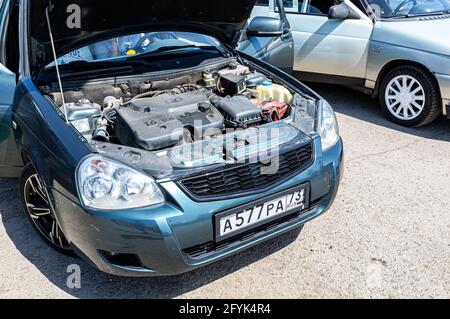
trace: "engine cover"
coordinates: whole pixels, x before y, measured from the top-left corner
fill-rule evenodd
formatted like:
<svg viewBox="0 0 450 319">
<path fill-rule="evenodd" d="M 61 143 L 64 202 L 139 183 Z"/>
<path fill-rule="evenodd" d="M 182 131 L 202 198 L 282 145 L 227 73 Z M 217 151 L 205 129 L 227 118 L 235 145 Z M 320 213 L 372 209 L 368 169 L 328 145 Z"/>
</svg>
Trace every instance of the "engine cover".
<svg viewBox="0 0 450 319">
<path fill-rule="evenodd" d="M 143 113 L 152 113 L 154 114 L 159 113 L 163 114 L 172 113 L 178 113 L 197 109 L 197 104 L 209 101 L 205 93 L 198 90 L 191 91 L 180 94 L 167 93 L 158 95 L 153 97 L 136 99 L 130 103 L 129 107 L 135 111 Z"/>
<path fill-rule="evenodd" d="M 162 94 L 155 97 L 138 99 L 132 102 L 129 106 L 118 109 L 115 127 L 115 132 L 117 137 L 121 143 L 129 146 L 142 148 L 149 151 L 158 150 L 174 146 L 182 142 L 188 131 L 191 136 L 200 137 L 207 135 L 214 135 L 223 130 L 224 126 L 224 119 L 221 113 L 215 107 L 211 105 L 206 94 L 200 91 L 193 91 L 191 92 L 176 94 Z"/>
</svg>

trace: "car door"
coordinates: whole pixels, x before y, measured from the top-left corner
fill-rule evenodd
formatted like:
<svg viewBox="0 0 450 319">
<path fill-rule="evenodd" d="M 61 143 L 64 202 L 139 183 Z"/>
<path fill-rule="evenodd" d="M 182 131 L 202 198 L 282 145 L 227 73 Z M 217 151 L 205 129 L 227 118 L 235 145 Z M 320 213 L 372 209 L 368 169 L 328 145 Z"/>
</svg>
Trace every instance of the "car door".
<svg viewBox="0 0 450 319">
<path fill-rule="evenodd" d="M 373 30 L 373 21 L 363 12 L 364 8 L 357 0 L 291 0 L 285 2 L 286 12 L 290 23 L 294 41 L 294 70 L 297 76 L 304 80 L 316 80 L 322 82 L 336 82 L 344 84 L 355 84 L 364 83 L 366 72 L 370 38 Z M 357 18 L 345 19 L 330 19 L 328 15 L 330 7 L 343 2 L 357 13 Z"/>
<path fill-rule="evenodd" d="M 247 30 L 254 32 L 245 34 L 238 46 L 238 50 L 260 59 L 271 64 L 288 73 L 292 73 L 294 48 L 292 35 L 290 29 L 290 25 L 283 7 L 282 0 L 258 0 L 252 13 Z"/>
<path fill-rule="evenodd" d="M 18 8 L 13 0 L 2 0 L 0 8 L 0 103 L 0 177 L 17 177 L 21 170 L 22 162 L 19 155 L 18 146 L 14 132 L 14 123 L 12 119 L 13 110 L 13 103 L 17 77 L 16 73 L 18 69 L 18 56 L 14 57 L 18 50 L 18 38 L 15 43 L 14 37 L 18 37 Z"/>
</svg>

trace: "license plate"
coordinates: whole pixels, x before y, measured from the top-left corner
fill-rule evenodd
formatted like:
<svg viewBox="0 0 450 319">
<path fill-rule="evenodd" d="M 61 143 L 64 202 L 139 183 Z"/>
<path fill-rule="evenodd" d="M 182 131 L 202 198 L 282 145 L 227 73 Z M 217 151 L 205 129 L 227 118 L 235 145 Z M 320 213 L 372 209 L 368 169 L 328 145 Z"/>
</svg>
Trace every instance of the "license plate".
<svg viewBox="0 0 450 319">
<path fill-rule="evenodd" d="M 300 212 L 308 208 L 309 202 L 309 185 L 303 185 L 280 194 L 272 196 L 264 200 L 259 201 L 244 205 L 226 212 L 220 213 L 215 216 L 216 232 L 216 241 L 221 241 L 232 237 L 256 227 L 270 222 L 296 212 Z"/>
</svg>

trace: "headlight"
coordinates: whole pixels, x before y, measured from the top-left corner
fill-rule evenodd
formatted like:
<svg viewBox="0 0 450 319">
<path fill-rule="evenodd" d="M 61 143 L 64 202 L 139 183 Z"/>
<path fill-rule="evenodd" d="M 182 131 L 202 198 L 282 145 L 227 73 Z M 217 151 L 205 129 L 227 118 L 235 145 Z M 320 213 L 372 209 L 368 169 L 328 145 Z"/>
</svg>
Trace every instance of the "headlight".
<svg viewBox="0 0 450 319">
<path fill-rule="evenodd" d="M 339 130 L 337 120 L 334 112 L 332 108 L 329 103 L 322 99 L 320 107 L 321 113 L 319 114 L 318 123 L 319 135 L 320 133 L 322 144 L 322 149 L 323 151 L 327 150 L 333 146 L 338 142 L 339 138 Z"/>
<path fill-rule="evenodd" d="M 164 197 L 154 179 L 122 164 L 100 156 L 96 155 L 84 160 L 79 167 L 77 173 L 77 180 L 79 192 L 84 206 L 96 209 L 105 210 L 119 210 L 142 207 L 157 204 L 164 202 Z"/>
</svg>

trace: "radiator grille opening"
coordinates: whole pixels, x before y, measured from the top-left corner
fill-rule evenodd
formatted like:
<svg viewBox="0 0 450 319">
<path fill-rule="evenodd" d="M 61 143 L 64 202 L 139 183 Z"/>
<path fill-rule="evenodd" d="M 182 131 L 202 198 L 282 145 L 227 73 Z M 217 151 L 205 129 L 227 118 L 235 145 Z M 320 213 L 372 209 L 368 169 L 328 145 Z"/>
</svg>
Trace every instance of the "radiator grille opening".
<svg viewBox="0 0 450 319">
<path fill-rule="evenodd" d="M 269 169 L 267 163 L 262 162 L 247 164 L 226 168 L 218 172 L 208 173 L 198 176 L 181 180 L 180 185 L 196 198 L 225 197 L 228 195 L 240 194 L 255 191 L 269 187 L 279 182 L 284 180 L 290 176 L 303 170 L 313 164 L 313 145 L 310 143 L 299 148 L 279 155 L 278 168 L 277 166 L 273 173 L 268 173 Z M 277 163 L 277 159 L 274 159 L 275 163 Z"/>
<path fill-rule="evenodd" d="M 116 253 L 100 250 L 99 252 L 103 257 L 103 258 L 111 264 L 122 267 L 141 268 L 143 267 L 138 256 L 134 254 L 128 254 Z"/>
</svg>

